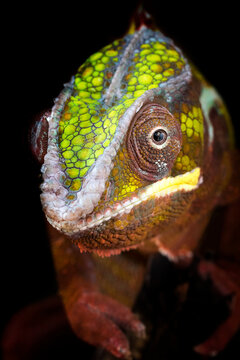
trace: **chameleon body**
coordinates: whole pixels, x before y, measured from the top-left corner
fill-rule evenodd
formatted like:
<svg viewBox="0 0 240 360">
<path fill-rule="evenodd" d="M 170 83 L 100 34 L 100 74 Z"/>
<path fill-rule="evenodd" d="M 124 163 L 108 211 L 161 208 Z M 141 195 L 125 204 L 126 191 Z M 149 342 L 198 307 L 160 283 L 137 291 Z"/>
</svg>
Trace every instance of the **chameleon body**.
<svg viewBox="0 0 240 360">
<path fill-rule="evenodd" d="M 174 261 L 189 261 L 196 248 L 214 207 L 234 197 L 236 193 L 233 183 L 234 173 L 234 142 L 230 119 L 222 100 L 216 91 L 189 62 L 178 47 L 159 31 L 142 24 L 137 27 L 133 25 L 127 35 L 100 50 L 89 57 L 57 98 L 51 112 L 44 119 L 44 132 L 48 127 L 48 145 L 42 168 L 43 181 L 41 199 L 48 221 L 53 227 L 50 231 L 54 259 L 61 294 L 71 326 L 77 335 L 92 344 L 102 346 L 118 357 L 129 357 L 129 346 L 126 338 L 117 325 L 131 330 L 140 336 L 144 334 L 144 327 L 130 311 L 141 285 L 148 258 L 151 253 L 159 251 Z M 119 292 L 115 291 L 114 278 L 118 284 L 124 284 Z"/>
</svg>

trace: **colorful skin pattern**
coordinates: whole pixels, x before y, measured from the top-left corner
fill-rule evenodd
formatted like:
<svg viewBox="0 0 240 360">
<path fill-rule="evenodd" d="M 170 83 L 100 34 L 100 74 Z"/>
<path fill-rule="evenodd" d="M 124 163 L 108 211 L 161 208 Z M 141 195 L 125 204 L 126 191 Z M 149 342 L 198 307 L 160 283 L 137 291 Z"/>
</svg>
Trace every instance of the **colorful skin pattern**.
<svg viewBox="0 0 240 360">
<path fill-rule="evenodd" d="M 91 344 L 105 348 L 118 358 L 130 357 L 129 341 L 122 329 L 132 331 L 136 336 L 144 337 L 145 327 L 130 310 L 141 287 L 149 257 L 153 252 L 160 252 L 176 263 L 190 263 L 214 207 L 231 201 L 239 196 L 235 171 L 237 158 L 230 119 L 222 100 L 216 91 L 189 62 L 178 47 L 158 30 L 143 23 L 131 25 L 129 34 L 103 48 L 89 57 L 59 95 L 52 110 L 43 116 L 35 129 L 35 152 L 43 163 L 42 168 L 43 181 L 41 199 L 44 211 L 49 222 L 53 256 L 61 295 L 71 327 L 78 337 Z M 218 290 L 224 294 L 234 294 L 231 315 L 207 341 L 195 348 L 201 354 L 215 354 L 222 349 L 238 328 L 240 320 L 239 307 L 240 296 L 238 284 L 230 279 L 225 271 L 203 261 L 198 268 L 202 276 L 211 276 Z"/>
</svg>

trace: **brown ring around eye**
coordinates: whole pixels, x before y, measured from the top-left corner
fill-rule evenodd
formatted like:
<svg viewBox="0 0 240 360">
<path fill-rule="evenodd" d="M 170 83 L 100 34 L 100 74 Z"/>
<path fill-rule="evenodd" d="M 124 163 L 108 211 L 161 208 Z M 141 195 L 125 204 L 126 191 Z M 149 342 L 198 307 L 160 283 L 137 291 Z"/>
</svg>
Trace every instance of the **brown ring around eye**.
<svg viewBox="0 0 240 360">
<path fill-rule="evenodd" d="M 168 110 L 167 108 L 155 103 L 151 103 L 142 107 L 132 120 L 131 124 L 128 130 L 126 141 L 127 141 L 126 145 L 130 159 L 130 166 L 135 173 L 142 179 L 150 181 L 156 181 L 168 175 L 181 148 L 182 140 L 182 136 L 180 124 Z"/>
</svg>

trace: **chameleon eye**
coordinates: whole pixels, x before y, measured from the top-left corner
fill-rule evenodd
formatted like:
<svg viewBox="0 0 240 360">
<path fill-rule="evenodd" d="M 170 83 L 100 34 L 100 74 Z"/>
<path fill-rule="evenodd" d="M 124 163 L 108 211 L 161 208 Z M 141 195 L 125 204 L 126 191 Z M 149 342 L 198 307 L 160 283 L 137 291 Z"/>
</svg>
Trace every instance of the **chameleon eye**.
<svg viewBox="0 0 240 360">
<path fill-rule="evenodd" d="M 155 128 L 150 138 L 150 144 L 155 147 L 157 146 L 158 148 L 164 144 L 165 142 L 166 144 L 167 138 L 168 136 L 166 131 L 164 129 L 158 128 L 156 130 Z"/>
<path fill-rule="evenodd" d="M 44 156 L 45 156 L 47 152 L 48 142 L 48 127 L 49 127 L 48 123 L 47 118 L 50 114 L 50 111 L 45 111 L 47 112 L 40 113 L 36 118 L 30 130 L 30 137 L 31 149 L 33 153 L 33 154 L 39 162 L 41 165 L 44 161 Z"/>
<path fill-rule="evenodd" d="M 168 175 L 181 148 L 182 138 L 180 124 L 166 108 L 158 104 L 147 104 L 136 114 L 131 123 L 127 136 L 127 147 L 130 159 L 130 165 L 134 172 L 142 179 L 150 181 L 156 181 Z"/>
</svg>

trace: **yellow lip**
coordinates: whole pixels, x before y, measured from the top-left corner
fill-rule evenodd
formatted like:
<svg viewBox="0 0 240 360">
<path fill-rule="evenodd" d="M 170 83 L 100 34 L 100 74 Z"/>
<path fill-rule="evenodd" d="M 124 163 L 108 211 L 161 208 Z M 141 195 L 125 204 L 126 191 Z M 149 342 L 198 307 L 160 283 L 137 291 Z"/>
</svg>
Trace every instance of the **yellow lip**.
<svg viewBox="0 0 240 360">
<path fill-rule="evenodd" d="M 171 194 L 175 192 L 181 191 L 188 192 L 194 190 L 199 185 L 200 181 L 200 168 L 198 167 L 191 171 L 174 177 L 165 178 L 149 186 L 140 192 L 139 191 L 138 195 L 133 197 L 123 204 L 119 203 L 119 206 L 115 209 L 110 209 L 104 214 L 98 214 L 90 221 L 86 224 L 82 225 L 78 230 L 84 230 L 98 225 L 104 221 L 106 221 L 123 213 L 129 211 L 135 206 L 148 199 L 152 197 L 163 197 Z"/>
<path fill-rule="evenodd" d="M 198 167 L 191 171 L 184 174 L 178 175 L 179 176 L 165 178 L 152 184 L 144 190 L 140 196 L 142 200 L 146 199 L 152 196 L 153 195 L 156 197 L 165 196 L 163 195 L 169 194 L 173 192 L 181 190 L 185 191 L 189 191 L 193 190 L 197 186 L 199 182 L 200 172 L 200 168 Z"/>
</svg>

